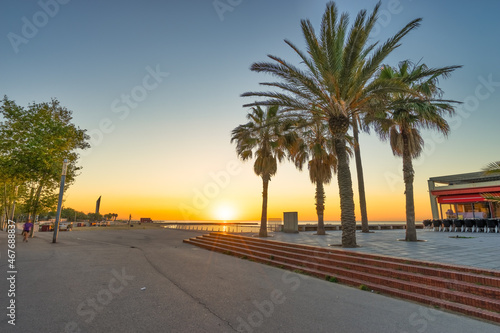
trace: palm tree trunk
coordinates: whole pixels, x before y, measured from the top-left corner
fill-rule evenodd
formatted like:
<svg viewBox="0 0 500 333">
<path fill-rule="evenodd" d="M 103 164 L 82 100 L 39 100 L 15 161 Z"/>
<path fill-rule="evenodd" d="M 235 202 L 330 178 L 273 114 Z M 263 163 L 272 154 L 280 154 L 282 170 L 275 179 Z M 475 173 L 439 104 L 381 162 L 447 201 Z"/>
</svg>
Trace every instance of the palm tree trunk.
<svg viewBox="0 0 500 333">
<path fill-rule="evenodd" d="M 369 232 L 369 228 L 367 214 L 366 201 L 364 181 L 363 171 L 360 151 L 359 140 L 359 135 L 357 123 L 356 121 L 353 121 L 353 129 L 354 143 L 355 143 L 354 147 L 354 151 L 356 167 L 358 184 L 358 188 L 359 196 L 362 227 L 362 232 L 367 233 Z"/>
<path fill-rule="evenodd" d="M 316 184 L 316 207 L 318 219 L 317 235 L 324 235 L 326 234 L 324 224 L 324 205 L 325 197 L 324 186 L 322 181 L 317 181 Z"/>
<path fill-rule="evenodd" d="M 345 139 L 339 139 L 335 138 L 335 148 L 338 160 L 338 169 L 337 176 L 338 180 L 341 214 L 342 238 L 342 247 L 351 248 L 357 246 L 356 241 L 356 223 L 354 211 L 354 202 L 352 186 L 352 182 L 346 149 L 346 144 Z"/>
<path fill-rule="evenodd" d="M 350 126 L 350 122 L 348 117 L 341 115 L 339 116 L 331 116 L 329 120 L 329 127 L 332 134 L 337 158 L 337 179 L 338 179 L 341 214 L 342 238 L 342 247 L 350 248 L 357 247 L 356 240 L 356 231 L 355 208 L 353 194 L 351 173 L 350 172 L 345 136 Z"/>
<path fill-rule="evenodd" d="M 263 182 L 263 190 L 262 194 L 263 200 L 262 205 L 261 222 L 259 234 L 259 237 L 267 237 L 267 210 L 268 192 L 268 188 L 269 180 L 267 176 L 262 176 Z"/>
<path fill-rule="evenodd" d="M 409 140 L 407 135 L 404 132 L 402 136 L 403 142 L 403 173 L 405 186 L 406 208 L 406 234 L 405 241 L 417 241 L 417 236 L 415 222 L 414 197 L 413 188 L 414 172 L 412 164 L 412 160 L 409 147 Z"/>
</svg>

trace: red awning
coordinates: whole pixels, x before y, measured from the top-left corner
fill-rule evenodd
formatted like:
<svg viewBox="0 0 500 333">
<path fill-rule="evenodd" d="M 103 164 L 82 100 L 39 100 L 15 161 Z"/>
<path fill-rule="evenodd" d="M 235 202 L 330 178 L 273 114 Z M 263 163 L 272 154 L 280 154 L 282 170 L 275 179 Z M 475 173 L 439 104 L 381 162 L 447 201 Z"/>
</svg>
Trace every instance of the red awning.
<svg viewBox="0 0 500 333">
<path fill-rule="evenodd" d="M 459 189 L 441 189 L 440 191 L 439 187 L 431 191 L 432 194 L 436 196 L 443 196 L 467 194 L 473 194 L 486 193 L 499 192 L 500 190 L 500 186 L 490 186 L 486 187 L 474 187 Z"/>
<path fill-rule="evenodd" d="M 438 203 L 444 204 L 459 203 L 473 202 L 477 202 L 486 201 L 481 195 L 476 193 L 477 194 L 473 194 L 451 195 L 445 195 L 437 197 Z M 500 195 L 500 192 L 495 192 L 491 194 Z"/>
</svg>

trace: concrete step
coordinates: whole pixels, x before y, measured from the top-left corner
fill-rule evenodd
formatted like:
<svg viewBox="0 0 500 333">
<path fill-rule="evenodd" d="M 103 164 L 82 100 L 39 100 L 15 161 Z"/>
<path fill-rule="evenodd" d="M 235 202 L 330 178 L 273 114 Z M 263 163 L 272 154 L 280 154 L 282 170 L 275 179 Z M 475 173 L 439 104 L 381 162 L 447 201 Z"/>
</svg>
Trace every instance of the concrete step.
<svg viewBox="0 0 500 333">
<path fill-rule="evenodd" d="M 213 233 L 183 241 L 207 249 L 271 265 L 322 278 L 335 277 L 338 282 L 354 286 L 362 286 L 375 291 L 431 305 L 500 323 L 500 287 L 500 278 L 493 276 L 496 271 L 472 269 L 473 273 L 463 272 L 463 267 L 448 265 L 437 265 L 441 268 L 429 267 L 429 263 L 412 260 L 410 264 L 403 263 L 400 258 L 377 256 L 348 251 L 271 241 L 236 235 Z M 438 273 L 446 270 L 446 274 Z M 355 257 L 348 254 L 355 253 Z M 488 285 L 482 283 L 487 281 Z"/>
</svg>

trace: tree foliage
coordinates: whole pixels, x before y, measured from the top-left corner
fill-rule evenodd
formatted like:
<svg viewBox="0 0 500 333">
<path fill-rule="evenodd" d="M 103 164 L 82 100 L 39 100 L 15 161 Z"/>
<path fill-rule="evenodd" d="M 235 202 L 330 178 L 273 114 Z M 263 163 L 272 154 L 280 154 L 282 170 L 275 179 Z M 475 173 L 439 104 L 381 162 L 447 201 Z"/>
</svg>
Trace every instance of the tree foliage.
<svg viewBox="0 0 500 333">
<path fill-rule="evenodd" d="M 405 186 L 406 206 L 406 241 L 417 241 L 413 193 L 414 168 L 413 170 L 412 160 L 420 155 L 424 146 L 424 142 L 420 132 L 423 128 L 438 131 L 446 136 L 449 131 L 449 126 L 444 116 L 453 115 L 456 101 L 440 99 L 443 93 L 438 84 L 440 78 L 447 78 L 455 70 L 462 66 L 451 66 L 439 68 L 429 68 L 424 64 L 413 64 L 408 61 L 402 61 L 398 67 L 384 66 L 380 72 L 380 79 L 396 80 L 407 87 L 407 91 L 388 94 L 387 103 L 383 106 L 383 110 L 377 110 L 372 123 L 382 139 L 389 140 L 393 154 L 403 158 L 403 174 Z"/>
<path fill-rule="evenodd" d="M 310 122 L 300 122 L 297 130 L 298 134 L 298 139 L 294 145 L 291 153 L 291 157 L 296 167 L 300 170 L 302 170 L 303 165 L 307 163 L 310 181 L 316 185 L 315 203 L 318 220 L 317 235 L 326 235 L 324 224 L 325 196 L 324 185 L 330 183 L 337 166 L 337 160 L 332 137 L 327 124 L 321 120 L 320 116 L 314 116 Z"/>
<path fill-rule="evenodd" d="M 241 95 L 245 97 L 262 97 L 266 99 L 250 103 L 244 106 L 279 105 L 283 112 L 299 114 L 304 117 L 311 117 L 314 113 L 318 114 L 328 123 L 335 145 L 337 160 L 337 177 L 341 207 L 342 247 L 356 247 L 356 225 L 352 183 L 347 150 L 346 135 L 354 118 L 360 113 L 364 112 L 373 100 L 386 98 L 387 93 L 406 90 L 406 87 L 396 80 L 379 79 L 376 75 L 384 59 L 399 46 L 403 37 L 420 24 L 420 18 L 410 22 L 392 37 L 383 43 L 371 40 L 370 35 L 377 21 L 380 7 L 380 1 L 375 7 L 372 13 L 362 10 L 357 15 L 351 27 L 349 27 L 349 16 L 346 12 L 340 15 L 334 2 L 328 2 L 318 34 L 309 20 L 301 20 L 302 30 L 306 43 L 306 53 L 289 41 L 285 41 L 299 57 L 304 67 L 300 68 L 277 56 L 269 55 L 271 62 L 260 62 L 252 64 L 251 71 L 267 73 L 277 77 L 278 81 L 261 83 L 266 86 L 275 88 L 279 91 L 248 92 Z"/>
<path fill-rule="evenodd" d="M 282 162 L 287 156 L 288 149 L 292 145 L 296 135 L 292 129 L 293 122 L 279 117 L 279 108 L 276 106 L 270 106 L 264 111 L 258 106 L 255 107 L 247 114 L 248 122 L 235 128 L 232 132 L 231 142 L 235 142 L 238 156 L 244 161 L 251 159 L 255 156 L 254 169 L 255 174 L 261 177 L 263 182 L 263 200 L 261 218 L 261 224 L 259 234 L 260 237 L 267 237 L 267 209 L 268 187 L 269 182 L 276 173 L 278 162 Z"/>
<path fill-rule="evenodd" d="M 78 150 L 89 149 L 88 136 L 85 130 L 81 129 L 72 123 L 72 111 L 62 106 L 56 98 L 48 102 L 29 104 L 26 108 L 18 105 L 5 96 L 0 107 L 1 120 L 0 125 L 0 177 L 4 190 L 2 194 L 2 203 L 8 203 L 13 196 L 13 190 L 16 186 L 22 188 L 17 197 L 23 210 L 33 220 L 41 210 L 53 208 L 57 202 L 57 190 L 59 186 L 63 161 L 67 159 L 68 163 L 65 186 L 66 189 L 73 183 L 81 168 L 78 164 L 79 155 Z"/>
</svg>

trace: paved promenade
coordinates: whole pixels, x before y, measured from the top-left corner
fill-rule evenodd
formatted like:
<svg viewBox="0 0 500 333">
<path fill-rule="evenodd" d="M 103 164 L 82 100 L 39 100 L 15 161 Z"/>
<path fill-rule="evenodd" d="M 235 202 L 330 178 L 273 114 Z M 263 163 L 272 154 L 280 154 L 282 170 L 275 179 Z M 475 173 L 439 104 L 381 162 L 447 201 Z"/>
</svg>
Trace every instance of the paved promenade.
<svg viewBox="0 0 500 333">
<path fill-rule="evenodd" d="M 405 238 L 405 230 L 384 230 L 367 233 L 356 232 L 358 248 L 348 250 L 399 257 L 450 264 L 470 266 L 488 269 L 500 270 L 500 233 L 438 232 L 426 229 L 417 229 L 417 239 L 423 241 L 413 242 L 397 241 Z M 318 236 L 313 232 L 301 232 L 297 234 L 272 233 L 271 240 L 286 242 L 292 242 L 323 247 L 341 244 L 341 231 L 327 231 L 327 236 Z"/>
<path fill-rule="evenodd" d="M 467 317 L 438 310 L 410 302 L 368 292 L 195 247 L 181 241 L 202 233 L 168 229 L 111 231 L 101 227 L 100 230 L 61 232 L 57 244 L 51 244 L 52 233 L 39 233 L 25 244 L 18 234 L 15 252 L 15 274 L 8 273 L 7 234 L 0 231 L 0 268 L 3 272 L 0 281 L 0 307 L 4 313 L 0 317 L 0 332 L 189 332 L 386 332 L 390 333 L 499 332 L 499 326 Z M 367 235 L 358 234 L 358 243 L 363 246 L 353 251 L 396 251 L 402 253 L 401 248 L 425 256 L 444 249 L 438 244 L 448 243 L 459 247 L 451 252 L 458 252 L 465 245 L 474 256 L 474 245 L 498 241 L 500 235 L 485 235 L 472 239 L 447 239 L 448 234 L 419 231 L 419 237 L 429 241 L 411 245 L 397 241 L 401 236 L 400 232 L 386 230 Z M 273 238 L 277 240 L 299 241 L 310 244 L 316 242 L 339 243 L 341 233 L 331 232 L 324 238 L 307 233 L 295 234 L 275 234 Z M 15 326 L 8 324 L 11 313 L 15 314 Z M 14 311 L 6 309 L 13 301 L 15 305 Z M 489 255 L 498 255 L 498 246 Z M 16 279 L 6 280 L 14 274 Z"/>
</svg>

